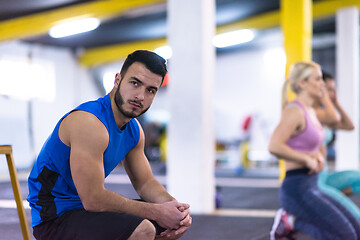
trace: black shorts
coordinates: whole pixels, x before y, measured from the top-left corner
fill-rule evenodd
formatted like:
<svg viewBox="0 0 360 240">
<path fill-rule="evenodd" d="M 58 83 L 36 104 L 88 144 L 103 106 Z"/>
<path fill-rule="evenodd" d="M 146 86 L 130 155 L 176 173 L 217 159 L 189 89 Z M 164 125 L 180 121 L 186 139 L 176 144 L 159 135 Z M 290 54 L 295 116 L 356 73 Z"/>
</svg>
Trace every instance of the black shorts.
<svg viewBox="0 0 360 240">
<path fill-rule="evenodd" d="M 75 240 L 73 239 L 82 240 L 127 240 L 133 232 L 144 219 L 144 218 L 124 213 L 108 212 L 90 212 L 83 209 L 75 209 L 77 210 L 72 210 L 65 213 L 58 218 L 39 224 L 33 228 L 33 235 L 38 240 Z M 164 230 L 155 223 L 153 222 L 157 230 L 157 234 Z"/>
</svg>

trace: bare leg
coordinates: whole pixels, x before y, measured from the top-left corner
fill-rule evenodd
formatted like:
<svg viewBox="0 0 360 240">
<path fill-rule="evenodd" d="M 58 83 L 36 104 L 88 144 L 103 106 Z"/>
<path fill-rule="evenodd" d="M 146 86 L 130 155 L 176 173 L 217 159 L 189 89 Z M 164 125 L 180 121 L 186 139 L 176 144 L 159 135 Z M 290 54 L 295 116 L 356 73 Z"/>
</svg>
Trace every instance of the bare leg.
<svg viewBox="0 0 360 240">
<path fill-rule="evenodd" d="M 141 222 L 131 235 L 128 240 L 140 240 L 138 239 L 145 240 L 154 240 L 156 233 L 156 231 L 154 225 L 149 221 L 145 219 Z"/>
</svg>

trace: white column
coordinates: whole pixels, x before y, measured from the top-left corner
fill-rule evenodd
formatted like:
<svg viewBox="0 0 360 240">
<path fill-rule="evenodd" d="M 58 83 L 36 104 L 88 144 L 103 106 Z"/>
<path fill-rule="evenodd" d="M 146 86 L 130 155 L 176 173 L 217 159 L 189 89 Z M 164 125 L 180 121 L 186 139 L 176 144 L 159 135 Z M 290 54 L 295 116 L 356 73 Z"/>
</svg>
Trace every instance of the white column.
<svg viewBox="0 0 360 240">
<path fill-rule="evenodd" d="M 359 10 L 355 7 L 339 9 L 336 14 L 336 25 L 337 47 L 336 51 L 337 55 L 336 64 L 337 74 L 336 78 L 338 91 L 338 98 L 345 111 L 349 114 L 355 126 L 355 131 L 337 131 L 336 148 L 336 161 L 335 166 L 336 170 L 342 170 L 359 169 Z"/>
<path fill-rule="evenodd" d="M 170 78 L 169 87 L 169 95 L 171 117 L 168 132 L 167 186 L 169 191 L 178 201 L 190 203 L 192 213 L 208 213 L 214 210 L 215 191 L 214 180 L 215 149 L 214 132 L 213 89 L 215 78 L 215 49 L 211 42 L 215 32 L 215 0 L 168 0 L 168 42 L 173 52 L 172 57 L 169 61 Z"/>
</svg>

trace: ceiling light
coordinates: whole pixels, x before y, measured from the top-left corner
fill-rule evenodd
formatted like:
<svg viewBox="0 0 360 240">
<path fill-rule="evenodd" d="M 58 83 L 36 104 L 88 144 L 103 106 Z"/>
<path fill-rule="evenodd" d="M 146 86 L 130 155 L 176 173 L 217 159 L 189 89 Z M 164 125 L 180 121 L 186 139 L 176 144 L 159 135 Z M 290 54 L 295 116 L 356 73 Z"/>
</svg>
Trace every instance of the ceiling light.
<svg viewBox="0 0 360 240">
<path fill-rule="evenodd" d="M 240 30 L 234 31 L 217 35 L 213 38 L 213 44 L 218 48 L 222 48 L 247 42 L 248 42 L 254 39 L 255 35 L 254 31 L 247 29 L 242 29 Z"/>
<path fill-rule="evenodd" d="M 60 38 L 80 33 L 91 31 L 97 28 L 100 24 L 100 20 L 95 18 L 86 18 L 88 19 L 84 19 L 76 21 L 69 22 L 52 27 L 49 32 L 49 35 L 54 38 Z"/>
<path fill-rule="evenodd" d="M 167 60 L 168 59 L 170 59 L 172 55 L 172 50 L 170 46 L 164 46 L 162 47 L 156 48 L 154 51 L 154 52 L 162 57 Z"/>
</svg>

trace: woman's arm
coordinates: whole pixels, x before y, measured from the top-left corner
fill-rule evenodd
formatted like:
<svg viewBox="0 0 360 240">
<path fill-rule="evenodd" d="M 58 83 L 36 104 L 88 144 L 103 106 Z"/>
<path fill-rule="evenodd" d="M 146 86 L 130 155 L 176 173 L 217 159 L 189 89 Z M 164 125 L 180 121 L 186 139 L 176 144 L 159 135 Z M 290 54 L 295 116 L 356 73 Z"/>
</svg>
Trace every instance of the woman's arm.
<svg viewBox="0 0 360 240">
<path fill-rule="evenodd" d="M 336 109 L 332 101 L 326 88 L 325 88 L 323 92 L 323 96 L 320 100 L 320 105 L 315 107 L 315 109 L 316 115 L 321 124 L 324 124 L 328 126 L 330 125 L 334 125 L 340 122 L 340 118 L 337 113 Z"/>
<path fill-rule="evenodd" d="M 321 99 L 321 103 L 322 107 L 319 106 L 315 108 L 317 118 L 319 119 L 320 123 L 324 124 L 328 126 L 333 129 L 353 130 L 354 126 L 352 121 L 348 115 L 342 107 L 338 101 L 336 93 L 336 91 L 331 99 L 330 97 L 327 90 L 325 88 L 323 98 Z"/>
<path fill-rule="evenodd" d="M 333 102 L 335 107 L 340 116 L 340 121 L 339 121 L 334 124 L 330 124 L 329 126 L 334 129 L 351 130 L 355 129 L 352 121 L 348 115 L 342 107 L 337 100 L 337 98 L 336 97 L 334 102 Z"/>
<path fill-rule="evenodd" d="M 269 146 L 268 148 L 270 152 L 279 158 L 283 158 L 284 160 L 289 161 L 296 162 L 300 164 L 303 164 L 313 171 L 317 171 L 318 166 L 317 165 L 316 156 L 309 154 L 300 152 L 292 149 L 286 143 L 291 136 L 292 135 L 304 128 L 305 122 L 303 113 L 300 108 L 296 107 L 291 107 L 283 110 L 282 116 L 280 122 L 274 131 L 270 139 Z"/>
</svg>

